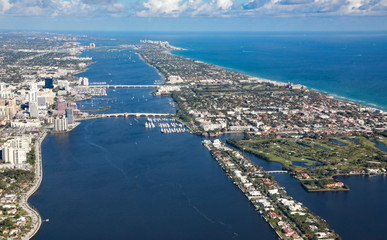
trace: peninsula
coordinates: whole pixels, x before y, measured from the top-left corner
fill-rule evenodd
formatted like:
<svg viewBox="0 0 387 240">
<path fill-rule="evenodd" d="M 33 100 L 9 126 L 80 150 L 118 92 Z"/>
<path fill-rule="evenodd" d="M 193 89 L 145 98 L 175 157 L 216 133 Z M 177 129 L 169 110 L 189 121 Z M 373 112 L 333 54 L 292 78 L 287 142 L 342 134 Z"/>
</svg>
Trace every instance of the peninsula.
<svg viewBox="0 0 387 240">
<path fill-rule="evenodd" d="M 152 116 L 170 116 L 157 113 L 104 113 L 110 106 L 92 107 L 83 112 L 78 109 L 76 101 L 99 96 L 106 96 L 108 87 L 137 87 L 133 85 L 118 85 L 110 86 L 105 82 L 90 84 L 87 78 L 79 77 L 74 75 L 86 70 L 92 59 L 77 56 L 85 50 L 112 51 L 130 51 L 136 53 L 146 62 L 157 69 L 166 80 L 164 84 L 155 84 L 154 96 L 171 96 L 179 108 L 173 117 L 198 135 L 214 137 L 225 134 L 240 134 L 238 138 L 233 135 L 226 143 L 218 140 L 207 140 L 203 142 L 217 162 L 282 239 L 340 239 L 339 235 L 330 228 L 326 221 L 317 216 L 300 203 L 292 199 L 270 175 L 243 155 L 243 151 L 249 152 L 269 161 L 281 162 L 284 170 L 300 180 L 307 191 L 348 191 L 349 187 L 336 180 L 337 175 L 374 174 L 386 174 L 387 158 L 383 148 L 387 144 L 386 131 L 386 113 L 378 109 L 340 100 L 298 84 L 277 82 L 233 72 L 214 65 L 176 55 L 171 51 L 184 51 L 164 41 L 143 40 L 135 44 L 126 44 L 110 49 L 96 49 L 94 43 L 84 47 L 79 41 L 87 37 L 58 34 L 46 34 L 8 33 L 1 35 L 0 62 L 1 69 L 0 110 L 2 162 L 0 189 L 2 222 L 0 229 L 0 237 L 29 239 L 37 232 L 42 222 L 38 212 L 28 205 L 27 200 L 38 188 L 43 176 L 40 146 L 47 132 L 57 133 L 66 132 L 76 127 L 80 120 L 102 117 L 150 116 L 149 126 L 154 127 Z M 182 126 L 174 123 L 180 133 Z"/>
<path fill-rule="evenodd" d="M 348 191 L 349 187 L 336 180 L 337 175 L 359 175 L 386 174 L 387 164 L 387 156 L 381 147 L 387 144 L 387 130 L 386 113 L 378 109 L 340 100 L 298 84 L 277 82 L 229 71 L 214 65 L 172 54 L 177 48 L 155 42 L 146 42 L 146 44 L 135 45 L 134 51 L 166 77 L 166 84 L 155 90 L 155 95 L 171 95 L 179 107 L 175 116 L 195 133 L 204 136 L 218 136 L 223 134 L 236 133 L 243 134 L 243 138 L 228 139 L 228 143 L 241 150 L 249 152 L 269 161 L 281 162 L 284 168 L 301 181 L 306 190 L 313 192 L 318 191 Z"/>
</svg>

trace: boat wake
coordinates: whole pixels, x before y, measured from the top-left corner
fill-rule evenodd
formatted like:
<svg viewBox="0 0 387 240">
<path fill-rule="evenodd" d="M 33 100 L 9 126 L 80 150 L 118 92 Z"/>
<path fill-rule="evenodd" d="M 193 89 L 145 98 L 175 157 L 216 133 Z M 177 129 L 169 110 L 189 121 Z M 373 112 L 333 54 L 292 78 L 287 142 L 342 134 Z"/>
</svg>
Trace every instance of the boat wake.
<svg viewBox="0 0 387 240">
<path fill-rule="evenodd" d="M 122 168 L 117 165 L 112 161 L 110 159 L 108 156 L 108 150 L 104 147 L 92 141 L 89 136 L 91 134 L 85 134 L 85 141 L 90 145 L 95 147 L 99 149 L 104 153 L 104 157 L 103 159 L 111 166 L 120 172 L 127 181 L 128 183 L 131 182 L 129 177 L 127 173 L 125 172 L 123 168 Z M 89 132 L 89 125 L 86 125 L 85 127 L 85 131 L 88 132 Z M 94 124 L 94 120 L 90 125 L 90 126 Z M 142 188 L 137 184 L 135 185 L 140 188 Z"/>
<path fill-rule="evenodd" d="M 195 205 L 193 204 L 191 200 L 186 194 L 184 191 L 181 191 L 182 195 L 186 198 L 188 205 L 194 209 L 197 213 L 209 222 L 213 224 L 217 224 L 222 225 L 222 226 L 227 228 L 227 232 L 231 232 L 233 235 L 232 239 L 237 239 L 239 235 L 237 232 L 232 231 L 232 226 L 223 222 L 220 221 L 218 222 L 212 219 L 203 212 Z M 181 189 L 181 185 L 179 183 L 179 185 Z"/>
</svg>

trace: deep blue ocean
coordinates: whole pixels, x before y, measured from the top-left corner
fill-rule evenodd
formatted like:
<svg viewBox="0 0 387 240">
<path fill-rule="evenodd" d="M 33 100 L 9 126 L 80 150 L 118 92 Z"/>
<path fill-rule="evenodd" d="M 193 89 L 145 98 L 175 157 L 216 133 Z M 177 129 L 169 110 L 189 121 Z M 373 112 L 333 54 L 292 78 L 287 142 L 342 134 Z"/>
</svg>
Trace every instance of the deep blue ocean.
<svg viewBox="0 0 387 240">
<path fill-rule="evenodd" d="M 175 54 L 207 62 L 249 75 L 284 82 L 291 82 L 304 85 L 333 95 L 338 98 L 346 99 L 382 109 L 387 110 L 387 32 L 352 32 L 342 33 L 338 32 L 258 33 L 235 32 L 229 33 L 108 33 L 90 33 L 95 36 L 118 40 L 122 43 L 133 43 L 142 39 L 161 40 L 169 41 L 173 45 L 185 48 L 188 51 L 174 51 Z M 103 44 L 109 44 L 108 40 Z"/>
<path fill-rule="evenodd" d="M 70 133 L 48 135 L 42 144 L 43 166 L 43 181 L 39 189 L 30 199 L 31 204 L 37 208 L 43 219 L 50 218 L 49 222 L 45 222 L 34 239 L 40 240 L 63 239 L 227 239 L 277 239 L 275 234 L 241 192 L 225 174 L 201 143 L 204 138 L 190 134 L 162 134 L 158 128 L 148 130 L 144 126 L 146 118 L 128 118 L 98 119 L 84 121 Z M 326 220 L 345 239 L 385 239 L 387 231 L 384 226 L 387 209 L 385 202 L 387 198 L 387 176 L 341 178 L 352 190 L 348 192 L 307 193 L 295 179 L 284 174 L 274 176 L 286 189 L 289 194 Z M 91 82 L 107 82 L 113 84 L 150 84 L 163 79 L 155 70 L 140 60 L 137 55 L 127 51 L 115 52 L 98 52 L 86 51 L 82 56 L 92 56 L 95 63 L 89 66 L 89 70 L 78 75 L 88 77 Z M 107 97 L 97 97 L 77 103 L 81 107 L 111 106 L 106 112 L 144 112 L 173 113 L 177 109 L 170 98 L 151 96 L 152 89 L 109 89 Z M 197 34 L 176 35 L 168 34 L 133 34 L 104 33 L 100 36 L 122 40 L 94 40 L 98 45 L 111 46 L 132 42 L 142 39 L 155 39 L 168 40 L 173 44 L 190 49 L 200 48 L 198 41 L 210 42 L 205 44 L 216 58 L 207 53 L 208 58 L 220 59 L 233 64 L 233 69 L 242 64 L 229 56 L 230 52 L 239 51 L 226 48 L 240 44 L 234 35 L 212 38 L 208 34 L 201 41 Z M 248 154 L 252 160 L 267 170 L 281 169 L 281 164 L 268 162 Z M 204 47 L 196 53 L 192 50 L 179 53 L 204 60 Z M 280 39 L 274 45 L 286 42 L 285 38 L 273 36 Z M 270 35 L 260 40 L 269 44 Z M 218 48 L 225 49 L 223 54 L 214 50 Z M 239 52 L 238 58 L 242 61 L 243 55 Z M 218 65 L 227 65 L 213 60 Z M 249 42 L 254 45 L 257 38 Z M 329 44 L 329 37 L 324 44 Z M 240 36 L 242 40 L 248 37 Z"/>
</svg>

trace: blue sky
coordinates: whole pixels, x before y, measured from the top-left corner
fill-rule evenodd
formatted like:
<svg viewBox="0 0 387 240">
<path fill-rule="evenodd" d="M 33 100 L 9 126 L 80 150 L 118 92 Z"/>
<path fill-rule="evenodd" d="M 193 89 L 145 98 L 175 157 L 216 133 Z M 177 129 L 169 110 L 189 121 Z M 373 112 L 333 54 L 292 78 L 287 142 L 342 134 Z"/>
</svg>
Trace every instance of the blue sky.
<svg viewBox="0 0 387 240">
<path fill-rule="evenodd" d="M 0 29 L 41 30 L 79 30 L 152 31 L 156 30 L 163 31 L 282 31 L 328 31 L 387 30 L 387 0 L 0 0 Z"/>
</svg>

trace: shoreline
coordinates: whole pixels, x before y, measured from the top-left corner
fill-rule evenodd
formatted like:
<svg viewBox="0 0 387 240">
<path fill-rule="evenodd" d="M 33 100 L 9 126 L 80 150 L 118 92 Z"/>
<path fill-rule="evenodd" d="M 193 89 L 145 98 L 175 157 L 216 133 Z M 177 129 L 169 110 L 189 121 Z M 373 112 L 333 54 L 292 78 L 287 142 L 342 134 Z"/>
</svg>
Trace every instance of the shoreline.
<svg viewBox="0 0 387 240">
<path fill-rule="evenodd" d="M 33 225 L 33 228 L 24 236 L 22 236 L 22 239 L 26 239 L 26 240 L 30 239 L 34 236 L 36 235 L 40 228 L 42 223 L 42 220 L 40 215 L 38 211 L 32 207 L 28 201 L 31 196 L 37 191 L 41 184 L 43 178 L 42 157 L 41 149 L 41 145 L 43 141 L 47 135 L 47 131 L 45 130 L 44 130 L 42 135 L 38 137 L 35 143 L 36 154 L 35 165 L 35 182 L 34 184 L 25 195 L 21 200 L 21 205 L 31 216 L 31 221 Z"/>
<path fill-rule="evenodd" d="M 47 130 L 44 130 L 42 135 L 39 136 L 35 144 L 36 148 L 35 176 L 35 180 L 34 184 L 27 193 L 25 198 L 23 198 L 21 203 L 24 207 L 25 204 L 27 209 L 35 215 L 38 224 L 31 229 L 32 230 L 25 235 L 27 236 L 23 236 L 22 239 L 30 239 L 34 237 L 37 233 L 41 227 L 42 221 L 41 217 L 38 211 L 34 209 L 28 202 L 29 198 L 37 191 L 42 181 L 43 177 L 42 160 L 41 145 L 47 134 Z M 148 65 L 157 71 L 157 72 L 164 80 L 163 84 L 161 85 L 165 85 L 165 80 L 165 76 L 160 72 L 153 66 L 149 64 L 142 58 L 140 54 L 136 53 L 140 58 L 142 60 Z M 266 81 L 276 82 L 276 81 L 265 79 L 261 79 Z M 32 213 L 31 215 L 32 224 L 34 223 Z M 320 90 L 314 90 L 324 94 Z M 87 68 L 84 72 L 88 72 Z M 185 124 L 188 129 L 190 128 Z M 343 175 L 346 176 L 352 176 L 350 175 Z M 355 104 L 363 105 L 359 103 Z M 184 122 L 178 121 L 180 122 L 184 124 Z M 220 67 L 226 69 L 228 68 Z M 250 76 L 249 74 L 245 76 Z"/>
<path fill-rule="evenodd" d="M 228 71 L 233 71 L 244 75 L 250 78 L 256 78 L 258 81 L 281 85 L 286 84 L 281 82 L 263 78 L 259 77 L 256 77 L 242 73 L 233 69 L 198 60 L 177 54 L 175 54 L 175 50 L 169 50 L 168 53 L 174 55 L 193 60 L 198 61 L 215 66 L 219 68 L 224 69 Z M 357 105 L 357 107 L 363 107 L 361 106 L 372 108 L 376 110 L 385 111 L 381 109 L 369 106 L 360 103 L 353 99 L 350 99 L 336 95 L 330 94 L 324 91 L 311 88 L 305 86 L 306 88 L 324 95 L 328 98 L 333 98 L 339 101 L 351 103 Z M 300 181 L 303 188 L 309 193 L 314 192 L 340 192 L 338 191 L 346 192 L 351 190 L 346 184 L 344 189 L 307 189 L 301 181 Z M 204 137 L 217 137 L 217 135 L 213 136 L 209 135 L 207 136 L 200 134 L 196 133 L 194 130 L 189 127 L 189 124 L 179 119 L 175 115 L 175 119 L 176 119 L 191 131 L 191 133 Z M 157 71 L 160 74 L 162 74 L 157 68 L 149 63 L 142 57 L 140 53 L 135 53 L 139 55 L 140 59 Z M 339 174 L 336 176 L 351 176 L 354 174 Z M 241 133 L 237 131 L 235 132 L 225 132 L 219 135 L 225 135 L 228 133 Z M 379 173 L 378 175 L 387 175 L 386 173 Z M 362 174 L 365 175 L 376 175 L 374 174 Z M 281 162 L 282 167 L 285 166 Z M 174 98 L 169 95 L 168 97 Z M 179 102 L 175 101 L 177 104 Z M 165 85 L 165 82 L 162 84 Z"/>
<path fill-rule="evenodd" d="M 142 56 L 142 55 L 134 50 L 129 50 L 129 52 L 133 53 L 138 56 L 141 61 L 142 61 L 147 65 L 155 70 L 157 74 L 161 77 L 162 84 L 160 85 L 164 85 L 166 84 L 166 80 L 167 80 L 166 76 L 160 72 L 157 68 L 148 63 Z"/>
<path fill-rule="evenodd" d="M 213 141 L 209 140 L 205 140 L 201 143 L 209 150 L 212 157 L 224 171 L 226 175 L 242 193 L 253 206 L 263 219 L 267 222 L 274 232 L 278 235 L 279 239 L 301 239 L 300 236 L 301 236 L 303 240 L 307 233 L 296 219 L 290 214 L 284 211 L 284 208 L 288 208 L 289 211 L 292 211 L 289 207 L 282 202 L 275 203 L 277 198 L 272 195 L 281 194 L 283 199 L 293 200 L 293 198 L 288 196 L 285 190 L 278 190 L 281 189 L 280 184 L 268 176 L 272 176 L 260 166 L 252 161 L 250 158 L 244 156 L 243 153 L 239 157 L 234 153 L 229 153 L 235 151 L 227 148 L 224 142 L 219 146 L 215 146 L 214 142 L 219 139 Z M 294 236 L 287 236 L 285 229 L 280 227 L 285 225 L 275 224 L 277 217 L 279 221 L 283 221 L 289 225 L 285 228 L 290 228 L 294 234 L 301 234 L 298 237 Z M 277 191 L 285 191 L 281 193 L 270 193 L 270 187 L 266 188 L 265 185 L 265 181 L 272 181 L 273 186 L 274 185 L 278 184 Z M 312 217 L 313 217 L 313 213 L 306 207 L 304 209 L 292 210 L 294 211 L 299 211 Z M 254 166 L 255 164 L 259 168 L 247 168 L 250 166 Z M 227 153 L 228 157 L 224 157 L 224 153 Z M 327 231 L 331 234 L 335 231 Z M 331 239 L 337 239 L 335 235 Z M 240 150 L 236 150 L 238 155 Z M 247 186 L 246 184 L 252 184 L 251 186 Z M 241 166 L 247 167 L 242 169 Z M 255 185 L 260 182 L 259 186 Z M 273 213 L 277 215 L 272 216 Z M 245 159 L 248 159 L 245 163 Z"/>
<path fill-rule="evenodd" d="M 300 84 L 304 86 L 308 89 L 313 90 L 325 95 L 333 98 L 337 100 L 352 103 L 358 104 L 363 106 L 372 108 L 377 109 L 383 111 L 387 111 L 387 107 L 384 107 L 377 104 L 376 103 L 368 102 L 365 100 L 355 99 L 348 97 L 342 96 L 336 93 L 331 92 L 324 90 L 313 88 L 303 84 L 299 83 Z M 232 67 L 228 67 L 212 63 L 211 62 L 190 57 L 184 56 L 185 55 L 175 54 L 180 51 L 178 50 L 173 50 L 168 53 L 178 56 L 182 57 L 209 64 L 228 71 L 234 72 L 245 75 L 252 78 L 257 78 L 263 81 L 272 82 L 274 82 L 280 84 L 287 84 L 287 82 L 283 82 L 278 80 L 273 80 L 261 77 L 262 76 L 255 76 L 255 75 L 242 70 L 236 69 Z"/>
</svg>

